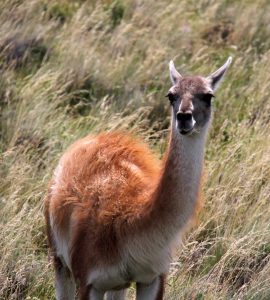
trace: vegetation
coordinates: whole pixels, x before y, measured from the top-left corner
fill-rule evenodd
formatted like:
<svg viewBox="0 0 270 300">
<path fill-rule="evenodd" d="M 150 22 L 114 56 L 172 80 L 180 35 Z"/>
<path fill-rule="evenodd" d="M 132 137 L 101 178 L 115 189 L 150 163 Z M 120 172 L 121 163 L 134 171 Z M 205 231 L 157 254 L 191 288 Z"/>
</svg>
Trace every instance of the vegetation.
<svg viewBox="0 0 270 300">
<path fill-rule="evenodd" d="M 246 1 L 220 0 L 147 1 L 125 0 L 76 1 L 60 0 L 1 0 L 0 5 L 0 193 L 0 299 L 54 299 L 53 270 L 47 254 L 43 212 L 43 200 L 47 186 L 61 153 L 75 140 L 89 133 L 118 129 L 128 130 L 144 139 L 158 153 L 162 154 L 166 146 L 170 115 L 168 102 L 164 96 L 170 86 L 168 71 L 168 61 L 172 58 L 183 74 L 201 74 L 206 75 L 218 67 L 231 55 L 235 59 L 215 100 L 215 114 L 207 148 L 205 174 L 205 204 L 194 227 L 187 234 L 172 266 L 166 291 L 166 299 L 192 299 L 196 300 L 227 299 L 270 299 L 270 126 L 270 25 L 270 8 L 268 0 Z"/>
</svg>

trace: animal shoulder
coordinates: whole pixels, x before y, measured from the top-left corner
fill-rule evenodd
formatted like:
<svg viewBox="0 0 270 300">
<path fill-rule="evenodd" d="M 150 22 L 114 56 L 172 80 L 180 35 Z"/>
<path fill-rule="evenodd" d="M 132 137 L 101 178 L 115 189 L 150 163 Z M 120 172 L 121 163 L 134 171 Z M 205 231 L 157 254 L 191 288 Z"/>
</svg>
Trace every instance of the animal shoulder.
<svg viewBox="0 0 270 300">
<path fill-rule="evenodd" d="M 53 198 L 52 205 L 57 212 L 58 219 L 64 219 L 72 212 L 78 211 L 81 219 L 84 213 L 87 220 L 91 211 L 92 219 L 98 220 L 98 223 L 105 225 L 112 222 L 114 218 L 119 217 L 118 222 L 129 219 L 131 223 L 140 216 L 145 210 L 145 206 L 149 204 L 151 192 L 153 191 L 160 175 L 160 162 L 145 144 L 140 142 L 126 134 L 120 133 L 103 133 L 97 136 L 88 136 L 75 142 L 66 152 L 61 159 L 54 175 L 53 183 L 51 187 L 51 194 Z"/>
<path fill-rule="evenodd" d="M 160 162 L 147 145 L 124 133 L 103 133 L 96 136 L 88 136 L 77 141 L 72 145 L 70 147 L 63 156 L 60 163 L 63 167 L 70 169 L 70 172 L 78 173 L 89 173 L 89 175 L 93 174 L 97 175 L 97 173 L 108 173 L 122 169 L 129 169 L 130 172 L 137 175 L 154 176 L 159 170 L 160 166 Z"/>
</svg>

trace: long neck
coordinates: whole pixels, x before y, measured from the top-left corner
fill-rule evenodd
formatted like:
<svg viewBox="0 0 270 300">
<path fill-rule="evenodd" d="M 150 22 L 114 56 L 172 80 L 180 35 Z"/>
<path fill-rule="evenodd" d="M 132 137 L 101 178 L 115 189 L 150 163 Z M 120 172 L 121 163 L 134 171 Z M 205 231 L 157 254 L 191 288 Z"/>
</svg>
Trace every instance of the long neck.
<svg viewBox="0 0 270 300">
<path fill-rule="evenodd" d="M 204 156 L 204 149 L 208 128 L 207 126 L 198 134 L 187 136 L 180 135 L 174 125 L 176 120 L 172 120 L 170 141 L 167 155 L 164 159 L 164 167 L 157 187 L 154 194 L 153 205 L 153 214 L 160 220 L 162 220 L 162 226 L 166 228 L 166 233 L 168 237 L 173 236 L 179 232 L 186 224 L 192 215 L 194 211 L 199 192 Z"/>
</svg>

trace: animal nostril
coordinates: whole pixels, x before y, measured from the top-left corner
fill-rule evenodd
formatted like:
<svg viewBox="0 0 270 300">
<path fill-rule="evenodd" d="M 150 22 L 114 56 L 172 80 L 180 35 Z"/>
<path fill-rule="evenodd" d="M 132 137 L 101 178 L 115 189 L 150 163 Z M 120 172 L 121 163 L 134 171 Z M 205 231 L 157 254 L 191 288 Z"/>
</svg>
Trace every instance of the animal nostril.
<svg viewBox="0 0 270 300">
<path fill-rule="evenodd" d="M 178 112 L 177 115 L 177 119 L 178 121 L 182 121 L 183 122 L 192 120 L 192 113 L 186 113 Z"/>
</svg>

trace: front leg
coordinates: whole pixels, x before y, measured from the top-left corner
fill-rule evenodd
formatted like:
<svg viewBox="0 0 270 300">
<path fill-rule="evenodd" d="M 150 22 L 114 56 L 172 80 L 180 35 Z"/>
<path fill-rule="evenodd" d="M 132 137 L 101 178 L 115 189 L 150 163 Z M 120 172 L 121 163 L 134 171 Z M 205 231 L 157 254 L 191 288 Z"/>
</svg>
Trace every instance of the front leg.
<svg viewBox="0 0 270 300">
<path fill-rule="evenodd" d="M 70 271 L 67 266 L 63 264 L 60 258 L 54 255 L 53 260 L 54 258 L 55 276 L 56 297 L 57 300 L 74 300 L 75 298 L 75 283 L 72 275 Z"/>
<path fill-rule="evenodd" d="M 79 291 L 79 299 L 82 300 L 103 300 L 105 292 L 101 291 L 100 291 L 96 289 L 91 285 L 86 285 L 88 286 L 80 286 Z"/>
<path fill-rule="evenodd" d="M 163 275 L 159 275 L 161 276 L 155 278 L 153 282 L 149 284 L 137 283 L 136 286 L 136 300 L 161 300 L 163 299 L 164 291 L 164 284 L 165 278 Z"/>
<path fill-rule="evenodd" d="M 114 291 L 110 291 L 106 293 L 106 300 L 124 300 L 126 299 L 126 295 L 127 289 L 122 289 L 124 290 Z"/>
</svg>

